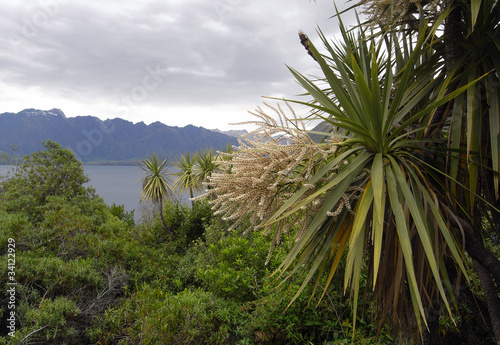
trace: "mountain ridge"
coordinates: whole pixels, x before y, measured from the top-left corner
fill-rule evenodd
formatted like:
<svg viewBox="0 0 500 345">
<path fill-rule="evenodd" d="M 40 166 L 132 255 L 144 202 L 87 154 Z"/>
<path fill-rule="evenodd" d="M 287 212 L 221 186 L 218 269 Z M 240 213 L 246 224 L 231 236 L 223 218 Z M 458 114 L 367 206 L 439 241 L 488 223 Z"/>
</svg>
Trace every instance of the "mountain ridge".
<svg viewBox="0 0 500 345">
<path fill-rule="evenodd" d="M 63 147 L 70 148 L 83 163 L 125 162 L 130 164 L 149 155 L 154 151 L 158 154 L 164 156 L 177 156 L 188 151 L 193 152 L 205 148 L 223 149 L 228 144 L 235 145 L 238 139 L 223 133 L 192 125 L 181 127 L 169 126 L 158 121 L 147 125 L 143 122 L 133 123 L 127 120 L 119 118 L 102 120 L 94 116 L 88 115 L 68 117 L 60 109 L 40 110 L 29 108 L 16 113 L 5 112 L 0 114 L 0 151 L 10 152 L 12 144 L 18 155 L 26 155 L 43 148 L 42 141 L 51 140 L 60 143 Z"/>
</svg>

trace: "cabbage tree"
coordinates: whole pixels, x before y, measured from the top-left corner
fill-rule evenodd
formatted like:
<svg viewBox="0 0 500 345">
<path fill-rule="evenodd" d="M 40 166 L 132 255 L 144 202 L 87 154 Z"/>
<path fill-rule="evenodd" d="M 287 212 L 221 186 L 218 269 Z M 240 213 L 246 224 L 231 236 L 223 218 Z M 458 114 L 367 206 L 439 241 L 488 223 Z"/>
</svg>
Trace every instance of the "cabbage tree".
<svg viewBox="0 0 500 345">
<path fill-rule="evenodd" d="M 483 246 L 484 229 L 494 231 L 495 220 L 500 219 L 498 199 L 499 123 L 499 88 L 497 66 L 500 43 L 498 38 L 499 6 L 497 1 L 477 1 L 425 2 L 415 1 L 371 2 L 384 14 L 395 20 L 380 30 L 372 26 L 369 35 L 360 26 L 349 33 L 341 23 L 342 40 L 334 44 L 319 31 L 326 52 L 322 54 L 304 36 L 300 38 L 319 66 L 322 76 L 312 79 L 291 68 L 291 72 L 312 100 L 294 102 L 311 109 L 310 119 L 323 121 L 330 130 L 313 133 L 326 138 L 322 143 L 312 143 L 303 137 L 290 133 L 273 147 L 273 137 L 268 136 L 266 146 L 242 144 L 231 156 L 231 174 L 217 174 L 212 177 L 208 194 L 217 197 L 211 204 L 229 220 L 242 218 L 246 212 L 256 227 L 275 232 L 275 243 L 291 224 L 298 227 L 295 244 L 275 274 L 286 280 L 301 275 L 304 283 L 293 301 L 309 283 L 316 281 L 315 290 L 324 296 L 345 252 L 347 257 L 344 273 L 344 289 L 353 295 L 355 321 L 362 274 L 367 267 L 367 277 L 380 310 L 380 324 L 388 317 L 396 331 L 414 326 L 422 332 L 429 327 L 429 316 L 442 301 L 447 313 L 453 317 L 460 276 L 468 282 L 471 269 L 466 263 L 465 251 L 477 261 L 476 271 L 487 270 L 481 282 L 487 295 L 493 330 L 500 330 L 494 312 L 495 283 L 488 294 L 488 281 L 500 281 L 500 262 Z M 257 162 L 262 168 L 251 174 L 250 162 Z M 397 4 L 403 5 L 395 18 Z M 469 54 L 458 54 L 460 47 Z M 259 117 L 268 121 L 263 114 L 256 112 Z"/>
<path fill-rule="evenodd" d="M 159 203 L 160 212 L 160 216 L 166 231 L 170 235 L 174 234 L 166 222 L 163 213 L 163 201 L 172 195 L 172 190 L 169 171 L 168 171 L 170 167 L 169 158 L 163 159 L 157 156 L 155 152 L 151 156 L 143 159 L 136 164 L 144 171 L 145 175 L 142 179 L 142 190 L 141 201 L 148 200 L 154 203 Z"/>
<path fill-rule="evenodd" d="M 173 188 L 181 192 L 185 192 L 189 191 L 191 199 L 194 197 L 194 191 L 199 190 L 201 186 L 197 182 L 197 178 L 195 175 L 194 168 L 196 157 L 196 155 L 191 155 L 189 151 L 185 155 L 181 155 L 174 165 L 180 170 L 174 174 L 178 177 Z"/>
</svg>

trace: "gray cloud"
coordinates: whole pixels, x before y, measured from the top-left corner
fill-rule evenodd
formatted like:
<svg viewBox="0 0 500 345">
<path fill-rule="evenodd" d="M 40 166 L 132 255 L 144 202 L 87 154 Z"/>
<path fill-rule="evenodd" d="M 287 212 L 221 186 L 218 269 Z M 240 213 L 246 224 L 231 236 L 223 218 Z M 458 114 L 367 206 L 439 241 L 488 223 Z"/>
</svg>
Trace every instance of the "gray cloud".
<svg viewBox="0 0 500 345">
<path fill-rule="evenodd" d="M 310 3 L 306 0 L 244 1 L 240 0 L 124 1 L 109 1 L 98 4 L 89 1 L 45 0 L 39 2 L 9 3 L 0 15 L 0 42 L 3 51 L 0 55 L 0 77 L 2 83 L 20 90 L 34 87 L 57 101 L 58 97 L 81 105 L 81 113 L 88 113 L 86 105 L 94 102 L 117 106 L 130 104 L 161 108 L 189 106 L 217 108 L 232 105 L 252 103 L 262 95 L 284 94 L 290 97 L 298 92 L 285 64 L 307 71 L 315 66 L 300 44 L 297 35 L 299 29 L 306 31 L 312 39 L 315 35 L 314 31 L 317 23 L 326 23 L 325 31 L 336 27 L 335 22 L 326 20 L 335 10 L 329 1 Z M 27 102 L 19 105 L 19 111 L 26 107 L 35 106 Z M 197 124 L 195 119 L 186 122 Z"/>
</svg>

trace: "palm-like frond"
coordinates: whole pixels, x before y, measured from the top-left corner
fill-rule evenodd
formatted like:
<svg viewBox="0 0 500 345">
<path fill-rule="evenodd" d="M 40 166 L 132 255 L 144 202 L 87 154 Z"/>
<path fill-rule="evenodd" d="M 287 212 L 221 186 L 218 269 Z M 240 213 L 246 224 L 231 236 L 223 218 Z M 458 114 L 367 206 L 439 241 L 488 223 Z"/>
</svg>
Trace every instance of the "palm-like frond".
<svg viewBox="0 0 500 345">
<path fill-rule="evenodd" d="M 456 152 L 466 147 L 462 155 L 450 155 L 450 173 L 454 181 L 459 181 L 469 189 L 467 193 L 454 182 L 450 186 L 456 198 L 468 211 L 472 215 L 477 213 L 475 198 L 482 188 L 493 192 L 487 199 L 491 202 L 500 198 L 499 186 L 500 156 L 500 81 L 498 73 L 500 66 L 500 39 L 498 35 L 500 31 L 500 2 L 493 0 L 471 1 L 471 6 L 462 6 L 461 10 L 465 13 L 465 22 L 459 23 L 461 30 L 467 33 L 460 43 L 464 53 L 464 58 L 455 62 L 455 68 L 461 71 L 457 78 L 456 84 L 464 85 L 482 75 L 487 74 L 480 82 L 468 88 L 466 92 L 456 99 L 450 112 L 450 148 Z M 481 187 L 481 164 L 485 164 L 492 172 L 487 186 Z M 466 168 L 460 170 L 461 162 L 466 162 Z"/>
<path fill-rule="evenodd" d="M 217 167 L 216 161 L 217 157 L 213 149 L 201 149 L 201 151 L 197 153 L 195 158 L 196 162 L 194 167 L 194 171 L 196 178 L 200 184 L 206 182 L 208 177 L 214 172 Z"/>
<path fill-rule="evenodd" d="M 145 176 L 142 179 L 143 191 L 141 196 L 141 200 L 149 200 L 155 202 L 164 200 L 172 194 L 170 175 L 168 171 L 170 167 L 169 158 L 163 159 L 157 156 L 154 152 L 150 157 L 144 158 L 137 163 L 140 168 L 145 172 Z"/>
<path fill-rule="evenodd" d="M 369 50 L 365 39 L 357 41 L 352 36 L 344 35 L 344 47 L 333 47 L 320 32 L 328 53 L 328 61 L 311 44 L 311 49 L 319 64 L 329 88 L 327 92 L 293 69 L 292 74 L 316 101 L 310 105 L 315 111 L 323 113 L 322 118 L 333 126 L 347 130 L 351 134 L 339 144 L 345 154 L 333 159 L 331 164 L 339 164 L 340 158 L 349 162 L 306 199 L 299 198 L 308 190 L 304 187 L 294 194 L 268 222 L 271 223 L 287 217 L 312 202 L 320 194 L 328 195 L 305 231 L 279 269 L 280 275 L 289 278 L 301 268 L 308 268 L 302 288 L 319 272 L 324 272 L 326 263 L 330 263 L 329 280 L 333 277 L 343 250 L 348 252 L 345 274 L 345 288 L 352 287 L 355 315 L 362 267 L 366 260 L 366 249 L 370 254 L 369 276 L 372 280 L 374 291 L 385 316 L 390 312 L 395 322 L 400 322 L 405 310 L 404 298 L 399 295 L 407 289 L 419 328 L 421 319 L 425 322 L 430 299 L 440 296 L 451 314 L 447 296 L 454 294 L 445 287 L 450 286 L 446 271 L 443 271 L 445 253 L 458 264 L 463 274 L 467 275 L 462 253 L 448 224 L 447 214 L 441 211 L 440 198 L 432 186 L 436 176 L 422 161 L 438 158 L 433 148 L 440 143 L 425 138 L 426 120 L 436 109 L 466 90 L 475 80 L 451 93 L 444 92 L 453 76 L 435 76 L 435 70 L 419 70 L 424 50 L 429 48 L 427 35 L 423 26 L 418 42 L 412 47 L 406 47 L 407 54 L 398 54 L 398 61 L 392 55 L 398 47 L 394 47 L 392 37 L 388 36 L 378 42 L 372 39 Z M 334 218 L 329 215 L 337 206 L 350 187 L 360 191 L 360 196 L 352 201 L 351 212 L 347 208 Z M 325 177 L 326 171 L 322 170 L 312 177 L 309 184 Z M 383 42 L 388 43 L 386 50 L 388 57 L 384 60 L 379 57 Z M 355 47 L 358 51 L 339 54 L 346 47 L 351 50 Z M 382 60 L 385 66 L 378 65 Z"/>
<path fill-rule="evenodd" d="M 177 178 L 174 188 L 181 192 L 185 192 L 189 191 L 192 199 L 194 196 L 194 192 L 200 190 L 202 186 L 198 183 L 198 179 L 195 174 L 194 168 L 196 159 L 196 155 L 191 156 L 190 152 L 188 152 L 184 155 L 181 155 L 174 165 L 180 170 L 176 174 Z"/>
</svg>

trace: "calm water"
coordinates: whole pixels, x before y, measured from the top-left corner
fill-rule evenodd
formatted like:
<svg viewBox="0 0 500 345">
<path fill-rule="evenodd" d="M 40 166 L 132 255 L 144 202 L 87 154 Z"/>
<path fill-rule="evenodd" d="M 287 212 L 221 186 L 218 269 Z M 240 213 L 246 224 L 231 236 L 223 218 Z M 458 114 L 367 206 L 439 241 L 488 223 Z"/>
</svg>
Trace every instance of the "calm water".
<svg viewBox="0 0 500 345">
<path fill-rule="evenodd" d="M 90 179 L 89 185 L 95 188 L 98 195 L 103 198 L 108 205 L 115 204 L 119 205 L 123 204 L 126 211 L 139 210 L 139 202 L 142 190 L 140 180 L 143 174 L 140 168 L 136 166 L 84 166 L 85 173 Z"/>
<path fill-rule="evenodd" d="M 136 166 L 84 166 L 85 173 L 90 179 L 89 185 L 95 188 L 98 195 L 103 198 L 106 204 L 110 205 L 114 203 L 119 205 L 123 204 L 127 212 L 135 209 L 135 217 L 137 220 L 139 216 L 139 202 L 142 190 L 140 179 L 142 178 L 143 174 L 142 170 Z M 187 195 L 185 194 L 175 198 L 182 203 L 190 203 Z M 4 166 L 0 165 L 0 176 L 13 167 L 10 166 Z"/>
</svg>

